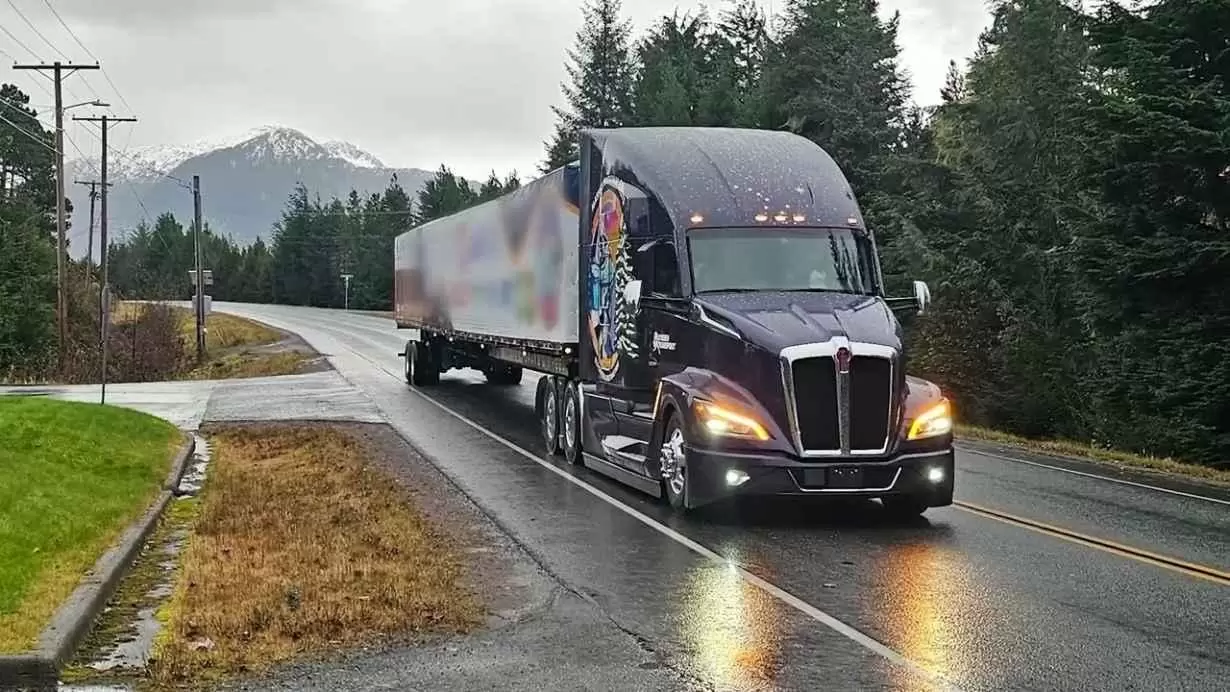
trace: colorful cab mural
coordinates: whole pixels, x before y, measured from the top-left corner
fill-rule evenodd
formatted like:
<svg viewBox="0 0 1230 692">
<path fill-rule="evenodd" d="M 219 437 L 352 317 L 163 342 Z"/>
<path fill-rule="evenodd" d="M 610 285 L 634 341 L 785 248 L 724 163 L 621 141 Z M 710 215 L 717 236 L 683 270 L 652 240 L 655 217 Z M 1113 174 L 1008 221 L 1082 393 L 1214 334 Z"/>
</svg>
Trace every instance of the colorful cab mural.
<svg viewBox="0 0 1230 692">
<path fill-rule="evenodd" d="M 586 292 L 589 337 L 593 348 L 595 365 L 601 380 L 610 382 L 618 376 L 621 354 L 627 357 L 635 357 L 635 333 L 634 316 L 624 303 L 624 288 L 632 278 L 625 199 L 616 180 L 609 180 L 602 185 L 593 209 L 589 253 L 588 287 Z"/>
</svg>

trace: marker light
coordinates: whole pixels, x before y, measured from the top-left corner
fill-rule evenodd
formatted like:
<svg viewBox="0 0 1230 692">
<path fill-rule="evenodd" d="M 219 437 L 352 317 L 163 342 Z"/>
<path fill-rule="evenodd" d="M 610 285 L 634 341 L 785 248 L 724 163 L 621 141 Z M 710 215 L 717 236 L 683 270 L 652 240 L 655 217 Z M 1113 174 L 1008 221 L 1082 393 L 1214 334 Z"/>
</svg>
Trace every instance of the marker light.
<svg viewBox="0 0 1230 692">
<path fill-rule="evenodd" d="M 694 213 L 690 218 L 691 224 L 699 224 L 703 222 L 704 218 L 700 213 Z"/>
<path fill-rule="evenodd" d="M 758 222 L 764 222 L 768 221 L 768 215 L 763 213 L 757 213 L 754 218 Z"/>
<path fill-rule="evenodd" d="M 752 418 L 724 408 L 709 402 L 697 401 L 694 405 L 695 411 L 705 427 L 711 434 L 732 437 L 752 438 L 763 441 L 769 439 L 769 435 L 762 425 Z"/>
<path fill-rule="evenodd" d="M 788 218 L 785 213 L 777 213 L 774 218 L 778 223 L 785 223 Z"/>
<path fill-rule="evenodd" d="M 725 479 L 727 485 L 733 487 L 738 487 L 749 480 L 749 476 L 746 472 L 739 470 L 731 469 L 726 472 Z"/>
<path fill-rule="evenodd" d="M 914 420 L 908 432 L 907 439 L 913 440 L 933 437 L 951 432 L 953 424 L 951 408 L 951 404 L 946 398 L 925 411 Z"/>
</svg>

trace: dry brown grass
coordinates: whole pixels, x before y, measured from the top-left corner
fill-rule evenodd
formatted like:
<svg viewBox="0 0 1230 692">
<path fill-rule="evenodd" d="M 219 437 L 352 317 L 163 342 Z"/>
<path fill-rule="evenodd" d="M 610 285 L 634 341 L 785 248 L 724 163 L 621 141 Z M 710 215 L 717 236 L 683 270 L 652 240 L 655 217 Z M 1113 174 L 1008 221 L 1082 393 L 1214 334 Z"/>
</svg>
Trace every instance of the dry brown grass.
<svg viewBox="0 0 1230 692">
<path fill-rule="evenodd" d="M 1083 443 L 1067 440 L 1033 440 L 985 428 L 958 425 L 955 432 L 959 438 L 996 443 L 1041 453 L 1072 457 L 1120 467 L 1127 467 L 1191 477 L 1220 484 L 1230 485 L 1230 471 L 1216 468 L 1185 463 L 1173 459 L 1147 456 L 1099 448 Z"/>
<path fill-rule="evenodd" d="M 283 338 L 277 330 L 260 323 L 233 315 L 215 312 L 206 317 L 206 347 L 209 351 L 245 346 L 253 346 L 277 343 Z M 185 331 L 195 345 L 195 323 L 189 310 L 187 313 Z"/>
<path fill-rule="evenodd" d="M 232 379 L 288 375 L 298 373 L 312 357 L 300 352 L 283 352 L 262 354 L 245 351 L 240 353 L 230 354 L 210 361 L 186 374 L 183 378 L 194 380 Z"/>
<path fill-rule="evenodd" d="M 423 519 L 393 482 L 380 472 L 365 465 L 366 448 L 345 433 L 333 428 L 294 427 L 233 428 L 217 433 L 215 454 L 201 509 L 169 607 L 169 626 L 155 653 L 150 673 L 157 686 L 197 683 L 223 676 L 257 671 L 302 655 L 369 642 L 389 634 L 468 631 L 481 623 L 482 608 L 463 582 L 464 567 L 450 541 Z"/>
</svg>

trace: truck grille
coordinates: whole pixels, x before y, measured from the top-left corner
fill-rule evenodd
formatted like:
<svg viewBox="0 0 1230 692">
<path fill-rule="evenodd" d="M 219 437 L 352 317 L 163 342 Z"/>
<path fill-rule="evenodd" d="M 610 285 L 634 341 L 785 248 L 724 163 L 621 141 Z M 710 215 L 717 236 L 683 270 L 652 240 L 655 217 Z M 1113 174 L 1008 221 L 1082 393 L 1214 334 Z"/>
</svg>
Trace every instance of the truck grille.
<svg viewBox="0 0 1230 692">
<path fill-rule="evenodd" d="M 795 413 L 802 449 L 808 452 L 839 452 L 841 448 L 841 410 L 835 361 L 831 356 L 799 358 L 790 365 Z M 892 408 L 893 365 L 890 359 L 874 356 L 855 356 L 851 359 L 849 381 L 849 447 L 854 452 L 875 452 L 885 448 L 889 437 Z"/>
<path fill-rule="evenodd" d="M 796 413 L 802 446 L 806 450 L 835 450 L 840 448 L 839 417 L 835 361 L 830 357 L 814 357 L 795 361 L 792 365 L 792 374 Z"/>
</svg>

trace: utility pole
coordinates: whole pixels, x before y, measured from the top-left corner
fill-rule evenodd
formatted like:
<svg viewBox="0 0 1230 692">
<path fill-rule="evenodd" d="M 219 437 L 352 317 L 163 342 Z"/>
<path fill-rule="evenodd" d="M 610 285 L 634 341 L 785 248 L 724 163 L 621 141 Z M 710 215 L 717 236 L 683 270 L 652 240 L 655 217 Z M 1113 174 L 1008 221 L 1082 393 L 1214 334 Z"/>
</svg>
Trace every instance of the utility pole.
<svg viewBox="0 0 1230 692">
<path fill-rule="evenodd" d="M 200 236 L 202 229 L 202 217 L 200 179 L 199 175 L 194 175 L 192 181 L 192 188 L 194 203 L 194 242 L 195 264 L 195 302 L 197 356 L 199 362 L 203 362 L 205 357 L 205 341 L 204 274 L 202 270 L 202 261 Z"/>
<path fill-rule="evenodd" d="M 61 373 L 65 366 L 67 343 L 67 278 L 66 265 L 67 261 L 66 232 L 66 195 L 64 175 L 64 141 L 62 87 L 63 79 L 78 70 L 93 70 L 100 69 L 100 64 L 88 65 L 65 64 L 57 61 L 50 64 L 14 65 L 14 69 L 44 71 L 49 70 L 53 73 L 55 110 L 56 198 L 57 220 L 57 245 L 58 293 L 57 308 L 59 346 L 58 351 L 58 365 Z"/>
<path fill-rule="evenodd" d="M 108 249 L 108 190 L 110 186 L 107 181 L 108 161 L 108 140 L 109 124 L 116 122 L 136 122 L 136 118 L 121 118 L 104 115 L 93 117 L 74 117 L 74 121 L 99 122 L 101 126 L 101 176 L 100 186 L 101 190 L 100 229 L 100 326 L 101 372 L 101 403 L 105 403 L 107 375 L 107 345 L 110 314 L 109 310 L 110 296 L 107 259 Z"/>
<path fill-rule="evenodd" d="M 353 277 L 353 274 L 346 273 L 341 275 L 344 280 L 345 284 L 344 310 L 348 310 L 348 302 L 349 290 L 350 282 Z"/>
<path fill-rule="evenodd" d="M 98 196 L 98 181 L 85 181 L 77 180 L 76 183 L 89 186 L 90 210 L 87 251 L 87 263 L 93 265 L 93 248 L 95 207 Z"/>
</svg>

